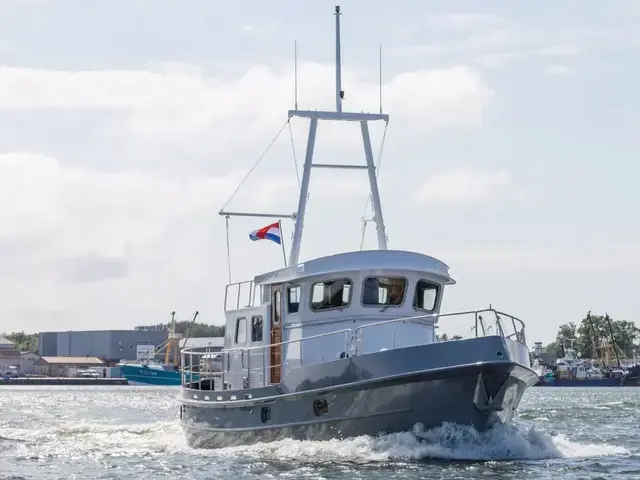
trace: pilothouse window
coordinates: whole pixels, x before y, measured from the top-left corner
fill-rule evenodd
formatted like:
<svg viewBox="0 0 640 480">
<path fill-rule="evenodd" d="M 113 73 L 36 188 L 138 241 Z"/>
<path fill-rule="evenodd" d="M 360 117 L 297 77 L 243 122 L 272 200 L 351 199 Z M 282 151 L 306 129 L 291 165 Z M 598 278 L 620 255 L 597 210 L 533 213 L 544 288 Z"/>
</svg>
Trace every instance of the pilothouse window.
<svg viewBox="0 0 640 480">
<path fill-rule="evenodd" d="M 363 305 L 368 306 L 400 306 L 403 302 L 406 286 L 406 279 L 399 277 L 369 277 L 364 280 L 363 291 Z"/>
<path fill-rule="evenodd" d="M 235 344 L 245 344 L 247 337 L 247 331 L 246 318 L 242 317 L 237 319 L 236 323 L 235 340 Z"/>
<path fill-rule="evenodd" d="M 333 308 L 342 308 L 350 305 L 352 282 L 348 279 L 338 279 L 334 280 L 329 280 L 312 284 L 311 309 L 315 311 Z"/>
<path fill-rule="evenodd" d="M 439 288 L 438 285 L 423 280 L 417 282 L 413 306 L 417 309 L 424 310 L 431 312 L 435 309 Z"/>
<path fill-rule="evenodd" d="M 299 309 L 301 288 L 300 286 L 291 286 L 287 288 L 287 312 L 290 314 L 294 313 L 298 313 Z"/>
<path fill-rule="evenodd" d="M 261 342 L 263 338 L 263 320 L 262 316 L 252 316 L 252 341 L 253 343 L 257 342 Z"/>
</svg>

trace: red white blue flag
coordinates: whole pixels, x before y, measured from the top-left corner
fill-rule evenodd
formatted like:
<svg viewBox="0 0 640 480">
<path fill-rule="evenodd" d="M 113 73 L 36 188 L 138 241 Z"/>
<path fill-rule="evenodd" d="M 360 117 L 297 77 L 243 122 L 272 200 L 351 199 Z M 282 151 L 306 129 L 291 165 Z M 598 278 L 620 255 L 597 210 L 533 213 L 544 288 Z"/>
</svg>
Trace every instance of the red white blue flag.
<svg viewBox="0 0 640 480">
<path fill-rule="evenodd" d="M 278 244 L 281 244 L 281 233 L 279 224 L 280 223 L 276 222 L 254 231 L 249 234 L 250 239 L 254 241 L 259 240 L 265 239 L 270 240 Z"/>
</svg>

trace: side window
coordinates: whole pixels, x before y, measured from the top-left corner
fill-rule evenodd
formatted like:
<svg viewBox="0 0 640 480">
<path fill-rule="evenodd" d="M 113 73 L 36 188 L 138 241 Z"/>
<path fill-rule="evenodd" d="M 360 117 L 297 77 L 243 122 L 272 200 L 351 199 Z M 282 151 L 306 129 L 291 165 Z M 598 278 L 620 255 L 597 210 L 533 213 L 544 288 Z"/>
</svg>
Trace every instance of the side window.
<svg viewBox="0 0 640 480">
<path fill-rule="evenodd" d="M 351 298 L 352 281 L 348 279 L 337 279 L 314 283 L 311 289 L 311 309 L 315 311 L 333 308 L 342 308 L 349 305 Z"/>
<path fill-rule="evenodd" d="M 274 291 L 273 298 L 273 314 L 272 323 L 276 325 L 280 323 L 281 319 L 282 306 L 281 295 L 281 291 L 282 290 L 278 289 Z"/>
<path fill-rule="evenodd" d="M 415 296 L 413 304 L 414 308 L 431 312 L 435 309 L 439 289 L 438 285 L 423 280 L 419 280 L 416 286 Z"/>
<path fill-rule="evenodd" d="M 362 303 L 366 306 L 398 306 L 402 304 L 404 299 L 406 287 L 406 279 L 399 277 L 369 277 L 364 280 L 363 289 L 363 294 Z"/>
<path fill-rule="evenodd" d="M 263 316 L 252 316 L 252 342 L 261 342 L 263 339 Z"/>
<path fill-rule="evenodd" d="M 247 323 L 245 317 L 241 317 L 236 319 L 235 342 L 237 344 L 245 344 L 247 339 Z"/>
<path fill-rule="evenodd" d="M 300 312 L 299 311 L 301 288 L 300 286 L 289 286 L 287 289 L 287 312 L 291 314 Z"/>
</svg>

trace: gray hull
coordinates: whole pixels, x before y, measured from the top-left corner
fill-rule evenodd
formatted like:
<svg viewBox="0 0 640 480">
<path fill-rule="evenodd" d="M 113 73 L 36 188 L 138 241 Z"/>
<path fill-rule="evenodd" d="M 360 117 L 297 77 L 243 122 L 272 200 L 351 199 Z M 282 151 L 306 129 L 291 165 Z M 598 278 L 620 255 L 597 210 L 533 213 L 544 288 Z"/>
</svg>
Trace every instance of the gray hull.
<svg viewBox="0 0 640 480">
<path fill-rule="evenodd" d="M 498 336 L 404 348 L 348 358 L 293 370 L 287 375 L 282 383 L 271 387 L 239 391 L 216 391 L 183 389 L 181 396 L 181 420 L 190 446 L 197 448 L 215 448 L 288 438 L 318 440 L 409 431 L 418 423 L 429 429 L 447 422 L 473 426 L 481 432 L 498 423 L 510 422 L 525 390 L 537 381 L 537 375 L 525 365 L 526 347 Z"/>
</svg>

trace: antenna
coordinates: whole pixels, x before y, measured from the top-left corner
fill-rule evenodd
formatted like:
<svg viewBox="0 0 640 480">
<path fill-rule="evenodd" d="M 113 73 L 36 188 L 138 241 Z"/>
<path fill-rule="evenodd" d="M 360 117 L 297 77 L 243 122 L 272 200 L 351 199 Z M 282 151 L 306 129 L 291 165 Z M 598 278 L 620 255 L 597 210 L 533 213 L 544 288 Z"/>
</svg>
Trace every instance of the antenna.
<svg viewBox="0 0 640 480">
<path fill-rule="evenodd" d="M 379 52 L 379 94 L 380 112 L 382 115 L 383 109 L 382 110 L 383 89 L 383 83 L 382 62 L 382 45 L 380 45 Z"/>
<path fill-rule="evenodd" d="M 294 98 L 295 110 L 299 109 L 298 108 L 298 81 L 297 58 L 297 40 L 294 40 Z"/>
<path fill-rule="evenodd" d="M 335 5 L 336 28 L 336 112 L 342 112 L 342 100 L 344 96 L 344 93 L 341 88 L 341 57 L 340 34 L 340 5 L 336 6 Z"/>
</svg>

